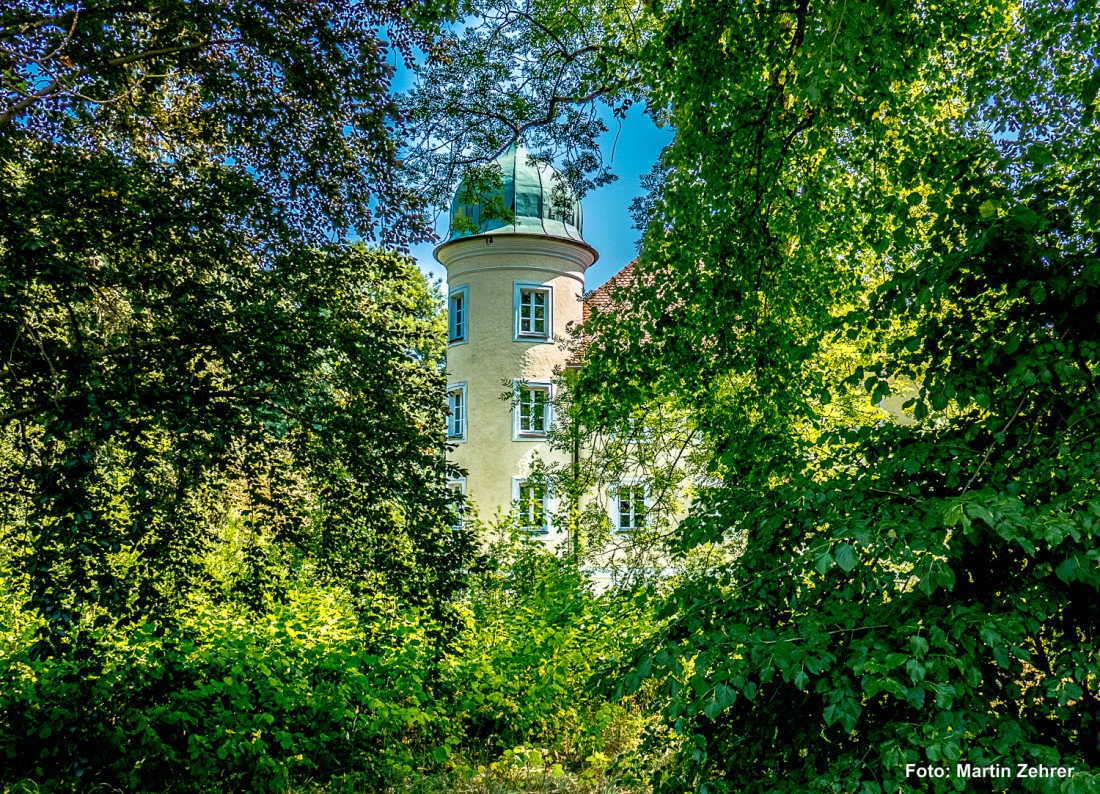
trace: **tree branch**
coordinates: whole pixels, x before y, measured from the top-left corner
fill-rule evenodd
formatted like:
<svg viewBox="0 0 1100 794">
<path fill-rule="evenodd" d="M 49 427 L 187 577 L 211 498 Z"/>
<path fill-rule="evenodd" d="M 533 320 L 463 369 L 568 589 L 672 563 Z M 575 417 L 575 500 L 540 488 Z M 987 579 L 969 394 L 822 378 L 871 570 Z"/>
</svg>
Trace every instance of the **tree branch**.
<svg viewBox="0 0 1100 794">
<path fill-rule="evenodd" d="M 224 40 L 209 40 L 193 44 L 159 48 L 103 61 L 76 71 L 70 74 L 58 77 L 45 87 L 27 96 L 0 115 L 0 127 L 10 122 L 30 106 L 41 100 L 62 95 L 74 81 L 99 69 L 121 66 L 143 60 L 195 50 L 210 46 L 239 43 L 239 39 L 228 39 Z"/>
</svg>

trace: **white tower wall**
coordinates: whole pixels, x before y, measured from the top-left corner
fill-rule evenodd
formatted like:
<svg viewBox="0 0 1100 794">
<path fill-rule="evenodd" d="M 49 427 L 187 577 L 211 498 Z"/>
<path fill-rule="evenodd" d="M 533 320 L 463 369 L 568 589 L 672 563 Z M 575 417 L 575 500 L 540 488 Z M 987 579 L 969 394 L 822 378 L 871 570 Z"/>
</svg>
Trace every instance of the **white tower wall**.
<svg viewBox="0 0 1100 794">
<path fill-rule="evenodd" d="M 449 458 L 467 471 L 466 494 L 484 521 L 507 513 L 512 506 L 514 478 L 527 476 L 536 453 L 544 460 L 568 461 L 561 453 L 552 453 L 545 439 L 516 438 L 512 402 L 501 398 L 513 381 L 548 382 L 569 362 L 570 354 L 563 343 L 568 337 L 567 327 L 581 325 L 585 269 L 596 260 L 596 251 L 582 241 L 535 234 L 487 233 L 452 240 L 438 247 L 436 256 L 447 269 L 449 291 L 466 288 L 468 323 L 465 342 L 448 346 L 448 384 L 466 384 L 466 439 L 457 443 Z M 546 341 L 517 338 L 516 324 L 517 283 L 551 288 L 550 339 Z M 545 538 L 559 540 L 553 533 Z"/>
</svg>

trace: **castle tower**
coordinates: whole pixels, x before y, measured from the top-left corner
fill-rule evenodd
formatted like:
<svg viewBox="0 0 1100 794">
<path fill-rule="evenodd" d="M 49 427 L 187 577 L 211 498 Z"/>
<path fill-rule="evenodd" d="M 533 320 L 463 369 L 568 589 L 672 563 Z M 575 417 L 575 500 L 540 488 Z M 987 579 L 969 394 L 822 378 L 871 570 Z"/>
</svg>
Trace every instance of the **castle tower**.
<svg viewBox="0 0 1100 794">
<path fill-rule="evenodd" d="M 520 140 L 496 160 L 503 178 L 503 189 L 468 203 L 465 186 L 460 186 L 451 206 L 451 237 L 434 251 L 448 272 L 448 361 L 449 442 L 456 445 L 449 458 L 468 472 L 464 482 L 458 483 L 485 521 L 507 513 L 515 502 L 519 505 L 522 523 L 533 533 L 552 539 L 551 515 L 554 495 L 538 482 L 527 480 L 535 454 L 545 461 L 554 459 L 545 437 L 553 422 L 552 376 L 567 364 L 570 354 L 562 346 L 568 324 L 581 324 L 585 272 L 599 254 L 582 239 L 581 205 L 552 167 L 532 162 Z M 509 220 L 489 217 L 488 206 L 507 208 L 515 216 Z M 500 399 L 511 388 L 513 400 Z"/>
</svg>

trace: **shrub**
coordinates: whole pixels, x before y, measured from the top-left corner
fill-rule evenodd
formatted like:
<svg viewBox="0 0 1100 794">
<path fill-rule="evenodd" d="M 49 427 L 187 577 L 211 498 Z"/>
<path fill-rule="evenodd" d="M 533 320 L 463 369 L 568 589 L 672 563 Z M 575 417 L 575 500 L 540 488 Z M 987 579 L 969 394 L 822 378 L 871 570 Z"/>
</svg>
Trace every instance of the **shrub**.
<svg viewBox="0 0 1100 794">
<path fill-rule="evenodd" d="M 141 623 L 127 630 L 99 631 L 84 639 L 71 656 L 53 660 L 31 660 L 24 647 L 0 657 L 0 738 L 9 780 L 27 779 L 79 788 L 100 782 L 132 790 L 199 789 L 211 791 L 283 791 L 293 779 L 321 779 L 350 771 L 381 786 L 410 774 L 432 748 L 433 723 L 424 684 L 432 664 L 432 646 L 416 613 L 379 612 L 368 632 L 339 599 L 312 591 L 298 591 L 284 604 L 260 615 L 192 599 L 189 612 L 175 624 Z"/>
<path fill-rule="evenodd" d="M 598 751 L 618 752 L 640 728 L 634 700 L 614 702 L 592 684 L 592 678 L 624 657 L 647 630 L 647 598 L 614 591 L 597 594 L 569 561 L 560 559 L 540 545 L 521 543 L 496 550 L 494 556 L 507 558 L 495 576 L 484 577 L 471 591 L 467 601 L 466 626 L 453 650 L 442 659 L 440 678 L 455 698 L 450 717 L 459 724 L 450 732 L 463 736 L 470 747 L 484 752 L 487 745 L 498 752 L 518 746 L 545 747 L 556 759 L 578 765 Z"/>
</svg>

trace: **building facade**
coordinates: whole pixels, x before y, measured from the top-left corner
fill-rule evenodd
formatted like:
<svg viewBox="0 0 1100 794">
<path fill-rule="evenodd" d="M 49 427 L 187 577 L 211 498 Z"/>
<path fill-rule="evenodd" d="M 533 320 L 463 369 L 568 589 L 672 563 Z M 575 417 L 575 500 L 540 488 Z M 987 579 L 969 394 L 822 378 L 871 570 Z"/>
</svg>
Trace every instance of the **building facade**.
<svg viewBox="0 0 1100 794">
<path fill-rule="evenodd" d="M 469 191 L 460 185 L 451 209 L 451 235 L 434 253 L 448 273 L 448 439 L 453 449 L 448 457 L 468 473 L 453 486 L 463 491 L 483 519 L 492 520 L 517 507 L 522 525 L 534 534 L 551 539 L 554 493 L 531 475 L 535 456 L 549 463 L 557 460 L 546 438 L 554 420 L 554 375 L 568 364 L 572 355 L 565 344 L 569 328 L 582 324 L 585 273 L 598 257 L 596 250 L 584 241 L 582 209 L 554 168 L 531 160 L 522 142 L 515 143 L 497 159 L 504 187 L 490 196 L 468 196 Z M 503 206 L 510 218 L 488 217 L 482 207 Z"/>
</svg>

